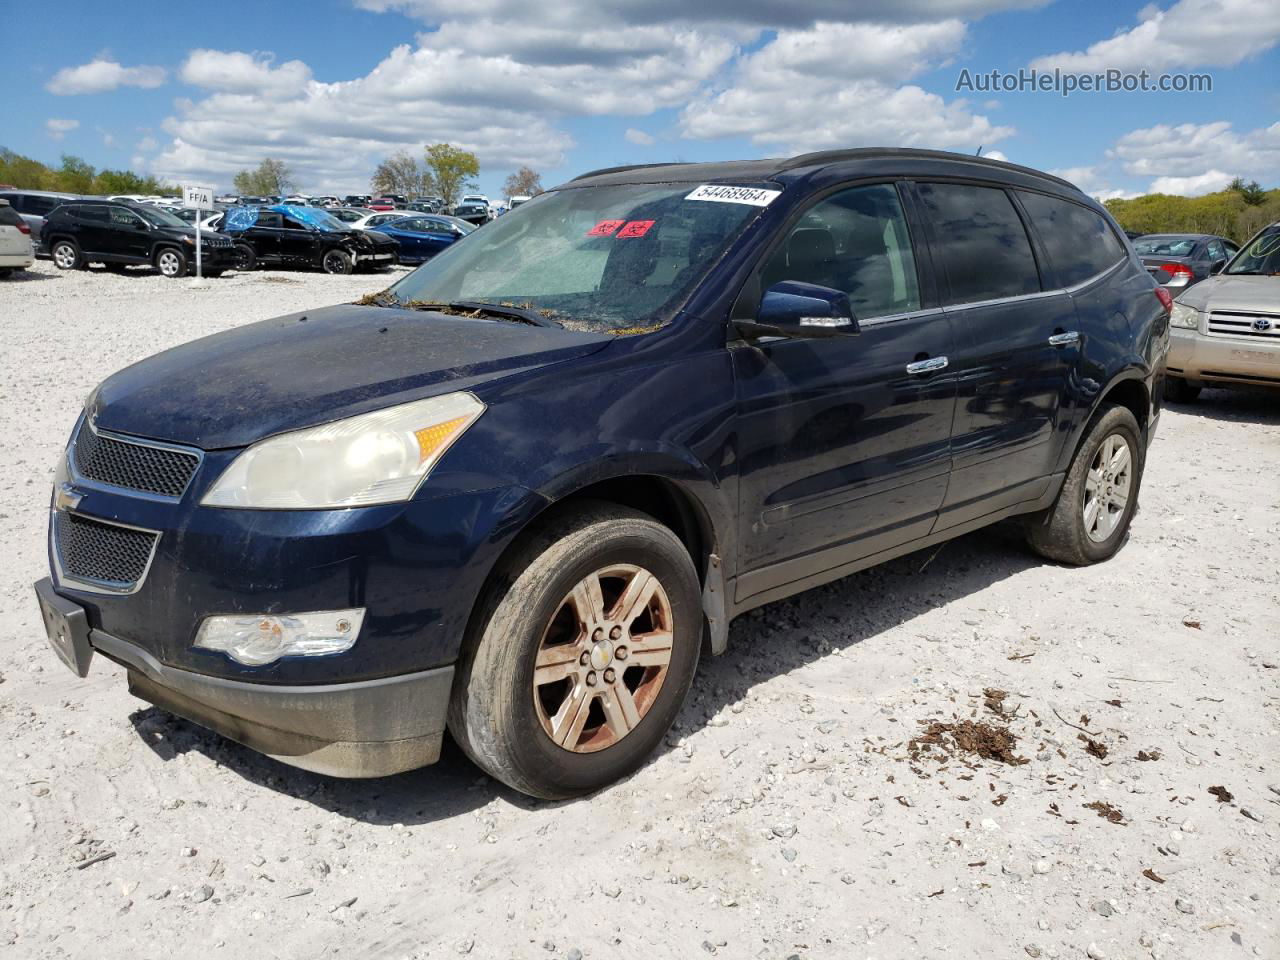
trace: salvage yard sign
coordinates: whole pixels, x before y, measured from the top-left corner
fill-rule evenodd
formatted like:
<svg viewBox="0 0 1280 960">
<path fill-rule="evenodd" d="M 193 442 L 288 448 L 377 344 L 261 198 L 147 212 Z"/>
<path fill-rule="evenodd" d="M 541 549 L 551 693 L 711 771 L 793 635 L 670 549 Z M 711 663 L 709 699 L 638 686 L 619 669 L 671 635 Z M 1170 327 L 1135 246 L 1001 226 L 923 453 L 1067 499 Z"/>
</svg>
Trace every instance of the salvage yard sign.
<svg viewBox="0 0 1280 960">
<path fill-rule="evenodd" d="M 212 187 L 194 186 L 183 186 L 183 206 L 203 210 L 210 210 L 214 208 Z"/>
</svg>

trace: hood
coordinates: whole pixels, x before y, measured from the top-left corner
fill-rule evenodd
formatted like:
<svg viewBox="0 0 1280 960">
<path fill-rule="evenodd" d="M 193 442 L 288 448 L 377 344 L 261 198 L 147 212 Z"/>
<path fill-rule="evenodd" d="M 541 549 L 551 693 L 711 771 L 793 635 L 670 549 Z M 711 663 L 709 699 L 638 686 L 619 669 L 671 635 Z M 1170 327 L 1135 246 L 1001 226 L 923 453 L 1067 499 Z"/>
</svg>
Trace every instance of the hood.
<svg viewBox="0 0 1280 960">
<path fill-rule="evenodd" d="M 156 232 L 176 239 L 185 236 L 195 240 L 196 230 L 194 225 L 180 227 L 164 225 L 151 228 Z M 226 234 L 216 231 L 202 228 L 200 232 L 202 240 L 221 239 L 230 239 Z"/>
<path fill-rule="evenodd" d="M 607 334 L 588 334 L 501 320 L 471 319 L 430 312 L 340 305 L 249 324 L 165 351 L 117 372 L 105 380 L 92 397 L 90 414 L 103 429 L 209 449 L 245 446 L 267 436 L 437 394 L 466 389 L 518 372 L 591 354 L 612 340 Z"/>
<path fill-rule="evenodd" d="M 1231 310 L 1280 312 L 1280 276 L 1232 275 L 1217 275 L 1204 280 L 1177 297 L 1177 301 L 1199 310 Z"/>
</svg>

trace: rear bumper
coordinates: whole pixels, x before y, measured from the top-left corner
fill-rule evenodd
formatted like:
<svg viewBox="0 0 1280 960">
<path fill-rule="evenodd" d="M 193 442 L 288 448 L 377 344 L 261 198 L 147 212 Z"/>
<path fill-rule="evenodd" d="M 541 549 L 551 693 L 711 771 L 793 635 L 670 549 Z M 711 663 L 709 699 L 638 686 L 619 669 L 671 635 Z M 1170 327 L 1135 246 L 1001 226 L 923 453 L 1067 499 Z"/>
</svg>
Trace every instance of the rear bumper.
<svg viewBox="0 0 1280 960">
<path fill-rule="evenodd" d="M 31 254 L 0 254 L 0 268 L 23 268 L 30 267 L 34 262 L 34 256 Z"/>
<path fill-rule="evenodd" d="M 164 665 L 138 646 L 97 630 L 89 632 L 91 648 L 126 667 L 131 694 L 289 765 L 336 777 L 363 778 L 390 775 L 434 763 L 439 758 L 454 670 L 448 666 L 405 675 L 352 683 L 295 686 L 249 683 L 202 675 Z"/>
<path fill-rule="evenodd" d="M 1280 338 L 1266 338 L 1211 337 L 1194 330 L 1179 328 L 1170 328 L 1170 348 L 1166 364 L 1167 374 L 1186 379 L 1213 382 L 1229 382 L 1280 385 Z"/>
</svg>

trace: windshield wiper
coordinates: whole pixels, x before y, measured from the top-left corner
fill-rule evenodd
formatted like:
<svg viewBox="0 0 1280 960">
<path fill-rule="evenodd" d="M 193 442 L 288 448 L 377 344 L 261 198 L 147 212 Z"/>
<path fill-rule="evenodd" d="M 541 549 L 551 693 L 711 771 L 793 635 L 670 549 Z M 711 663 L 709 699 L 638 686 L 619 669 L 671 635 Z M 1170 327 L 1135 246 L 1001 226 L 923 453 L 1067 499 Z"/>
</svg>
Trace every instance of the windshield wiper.
<svg viewBox="0 0 1280 960">
<path fill-rule="evenodd" d="M 498 304 L 481 301 L 459 300 L 450 302 L 446 305 L 452 309 L 487 313 L 497 316 L 514 319 L 540 327 L 557 327 L 562 326 L 534 309 L 521 307 L 506 303 Z"/>
</svg>

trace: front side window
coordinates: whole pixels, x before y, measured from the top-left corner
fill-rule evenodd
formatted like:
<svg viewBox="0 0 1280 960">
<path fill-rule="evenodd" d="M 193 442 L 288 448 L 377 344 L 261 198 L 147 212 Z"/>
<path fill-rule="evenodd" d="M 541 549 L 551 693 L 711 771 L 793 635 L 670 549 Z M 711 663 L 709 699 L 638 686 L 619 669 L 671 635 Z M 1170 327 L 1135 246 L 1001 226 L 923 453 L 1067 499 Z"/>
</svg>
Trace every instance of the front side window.
<svg viewBox="0 0 1280 960">
<path fill-rule="evenodd" d="M 395 301 L 443 303 L 466 300 L 513 304 L 533 310 L 569 328 L 605 332 L 651 328 L 669 321 L 692 290 L 763 208 L 750 202 L 701 200 L 697 182 L 573 187 L 545 193 L 529 203 L 519 217 L 501 217 L 461 243 L 453 244 L 389 290 Z M 778 189 L 759 184 L 751 192 L 757 196 Z"/>
<path fill-rule="evenodd" d="M 189 225 L 173 213 L 157 207 L 146 205 L 140 205 L 134 208 L 134 212 L 153 225 L 163 227 L 184 227 Z"/>
<path fill-rule="evenodd" d="M 1156 235 L 1145 236 L 1133 241 L 1134 250 L 1141 256 L 1168 256 L 1179 257 L 1190 256 L 1195 248 L 1197 241 L 1191 238 L 1184 238 Z"/>
<path fill-rule="evenodd" d="M 286 229 L 304 231 L 308 229 L 306 225 L 287 215 L 283 215 L 282 220 L 282 226 Z"/>
<path fill-rule="evenodd" d="M 1110 268 L 1126 256 L 1125 249 L 1103 216 L 1095 211 L 1075 202 L 1034 193 L 1020 192 L 1020 198 L 1045 247 L 1050 262 L 1060 286 L 1071 287 Z M 1184 252 L 1166 254 L 1174 256 L 1190 256 L 1196 241 L 1190 241 Z"/>
<path fill-rule="evenodd" d="M 110 210 L 110 220 L 113 224 L 122 226 L 131 227 L 142 225 L 141 219 L 130 211 L 117 207 L 113 207 L 108 209 Z"/>
<path fill-rule="evenodd" d="M 283 217 L 281 213 L 275 211 L 263 210 L 259 210 L 257 217 L 257 226 L 268 228 L 281 228 L 283 225 Z"/>
<path fill-rule="evenodd" d="M 818 202 L 802 216 L 771 256 L 761 275 L 763 289 L 785 280 L 800 281 L 840 290 L 848 295 L 856 317 L 868 318 L 912 311 L 921 307 L 916 267 L 907 225 L 897 190 L 891 183 L 850 188 Z"/>
<path fill-rule="evenodd" d="M 919 192 L 933 227 L 937 253 L 950 287 L 949 303 L 958 304 L 1025 295 L 1041 290 L 1036 262 L 1025 230 L 1012 202 L 1003 189 L 959 184 L 924 184 L 919 184 Z"/>
</svg>

